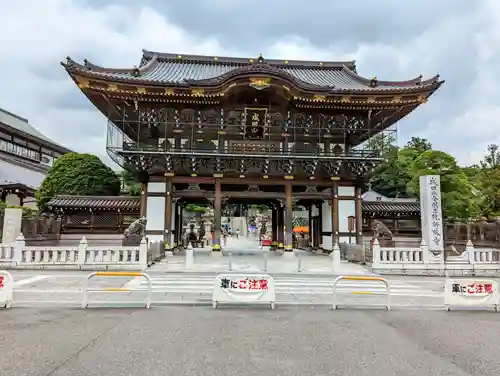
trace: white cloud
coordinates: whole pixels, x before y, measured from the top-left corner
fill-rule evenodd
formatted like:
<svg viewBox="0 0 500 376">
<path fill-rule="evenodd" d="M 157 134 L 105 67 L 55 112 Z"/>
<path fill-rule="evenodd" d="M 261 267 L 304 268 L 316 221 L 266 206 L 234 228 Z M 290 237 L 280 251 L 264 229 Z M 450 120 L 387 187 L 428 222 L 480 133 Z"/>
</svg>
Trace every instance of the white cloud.
<svg viewBox="0 0 500 376">
<path fill-rule="evenodd" d="M 106 120 L 80 92 L 58 63 L 68 55 L 80 61 L 86 58 L 97 64 L 115 67 L 130 67 L 139 62 L 142 48 L 158 51 L 218 55 L 256 56 L 260 51 L 249 50 L 244 39 L 237 48 L 227 49 L 214 35 L 218 32 L 216 23 L 204 34 L 194 34 L 173 22 L 169 15 L 148 7 L 117 5 L 102 7 L 91 7 L 80 2 L 69 0 L 32 0 L 18 1 L 0 0 L 0 22 L 2 29 L 0 36 L 0 107 L 29 118 L 31 123 L 57 142 L 79 151 L 105 155 Z M 380 79 L 410 79 L 421 73 L 428 76 L 439 72 L 448 82 L 426 105 L 418 109 L 399 124 L 403 137 L 414 135 L 429 137 L 435 146 L 453 154 L 463 163 L 474 163 L 481 155 L 488 142 L 500 142 L 495 123 L 500 113 L 499 90 L 496 83 L 500 70 L 500 2 L 493 0 L 486 0 L 465 18 L 459 13 L 443 14 L 439 21 L 400 44 L 382 40 L 370 43 L 360 41 L 347 45 L 335 39 L 335 24 L 331 29 L 331 46 L 318 47 L 311 36 L 286 34 L 262 44 L 263 56 L 292 59 L 343 60 L 357 59 L 359 73 L 368 77 L 376 76 Z M 247 38 L 252 39 L 251 28 Z"/>
</svg>

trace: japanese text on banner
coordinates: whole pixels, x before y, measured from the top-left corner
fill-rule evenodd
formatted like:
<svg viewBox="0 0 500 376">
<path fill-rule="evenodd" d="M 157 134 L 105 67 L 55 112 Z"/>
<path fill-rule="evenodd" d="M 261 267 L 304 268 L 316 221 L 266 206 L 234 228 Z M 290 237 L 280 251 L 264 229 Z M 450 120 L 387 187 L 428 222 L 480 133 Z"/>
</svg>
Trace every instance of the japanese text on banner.
<svg viewBox="0 0 500 376">
<path fill-rule="evenodd" d="M 452 293 L 459 294 L 463 296 L 484 296 L 495 293 L 494 292 L 493 284 L 489 283 L 473 283 L 469 284 L 453 283 L 452 286 Z"/>
<path fill-rule="evenodd" d="M 268 290 L 268 280 L 264 279 L 244 279 L 232 280 L 228 278 L 222 278 L 220 286 L 221 289 L 240 290 L 263 291 Z"/>
</svg>

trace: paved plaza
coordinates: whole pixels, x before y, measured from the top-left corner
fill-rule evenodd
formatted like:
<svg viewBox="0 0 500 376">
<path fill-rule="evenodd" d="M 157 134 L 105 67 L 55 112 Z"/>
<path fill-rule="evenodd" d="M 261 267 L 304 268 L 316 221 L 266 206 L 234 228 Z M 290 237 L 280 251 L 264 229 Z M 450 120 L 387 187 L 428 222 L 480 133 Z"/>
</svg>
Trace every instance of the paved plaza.
<svg viewBox="0 0 500 376">
<path fill-rule="evenodd" d="M 494 376 L 500 375 L 499 346 L 500 315 L 488 312 L 463 312 L 348 310 L 333 311 L 323 308 L 289 307 L 273 311 L 261 308 L 223 308 L 215 310 L 208 307 L 160 307 L 151 309 L 77 309 L 35 308 L 0 310 L 0 374 L 22 376 L 90 376 L 241 375 L 284 375 L 401 376 Z"/>
<path fill-rule="evenodd" d="M 230 263 L 233 270 L 250 272 L 267 271 L 271 273 L 284 274 L 296 273 L 300 270 L 301 274 L 332 274 L 332 258 L 325 254 L 318 254 L 301 250 L 297 250 L 293 253 L 282 254 L 274 251 L 269 251 L 267 247 L 260 248 L 258 241 L 240 237 L 240 239 L 228 238 L 222 252 L 211 252 L 211 247 L 194 249 L 194 264 L 192 269 L 186 270 L 185 256 L 171 256 L 164 259 L 154 268 L 166 271 L 183 271 L 216 272 L 228 271 Z M 343 262 L 336 274 L 372 274 L 367 268 L 359 265 Z"/>
</svg>

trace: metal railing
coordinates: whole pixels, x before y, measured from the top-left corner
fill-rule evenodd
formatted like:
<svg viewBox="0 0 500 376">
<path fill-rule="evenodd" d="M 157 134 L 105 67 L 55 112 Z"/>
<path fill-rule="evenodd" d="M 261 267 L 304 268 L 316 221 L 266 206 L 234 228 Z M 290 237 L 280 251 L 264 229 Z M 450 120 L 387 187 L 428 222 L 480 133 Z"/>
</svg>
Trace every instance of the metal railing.
<svg viewBox="0 0 500 376">
<path fill-rule="evenodd" d="M 336 292 L 338 282 L 342 280 L 353 281 L 379 281 L 385 284 L 386 287 L 387 303 L 385 306 L 389 312 L 391 308 L 391 293 L 390 286 L 388 282 L 385 278 L 372 276 L 339 276 L 334 280 L 333 285 L 333 292 L 332 301 L 333 299 L 332 307 L 334 310 L 337 309 Z M 374 293 L 370 291 L 355 291 L 350 294 L 363 295 L 370 295 Z"/>
<path fill-rule="evenodd" d="M 145 302 L 145 308 L 151 308 L 152 292 L 152 281 L 149 275 L 145 273 L 141 272 L 93 272 L 88 275 L 85 280 L 83 291 L 82 308 L 87 308 L 89 303 L 88 298 L 88 292 L 113 292 L 118 293 L 138 291 L 144 291 L 139 289 L 125 288 L 121 288 L 110 287 L 99 289 L 90 289 L 88 285 L 90 279 L 96 276 L 111 277 L 143 277 L 147 280 L 148 284 L 147 295 Z M 118 304 L 125 304 L 131 302 L 112 302 Z"/>
<path fill-rule="evenodd" d="M 159 147 L 135 146 L 130 145 L 122 148 L 118 147 L 107 147 L 108 153 L 116 154 L 120 158 L 127 155 L 143 154 L 147 155 L 180 156 L 207 157 L 217 157 L 240 158 L 243 156 L 259 158 L 278 159 L 313 159 L 336 160 L 350 159 L 357 160 L 377 160 L 381 158 L 378 152 L 371 150 L 354 150 L 338 153 L 334 153 L 296 150 L 282 151 L 244 151 L 227 149 L 211 150 L 206 150 L 194 148 L 182 148 L 180 149 Z"/>
</svg>

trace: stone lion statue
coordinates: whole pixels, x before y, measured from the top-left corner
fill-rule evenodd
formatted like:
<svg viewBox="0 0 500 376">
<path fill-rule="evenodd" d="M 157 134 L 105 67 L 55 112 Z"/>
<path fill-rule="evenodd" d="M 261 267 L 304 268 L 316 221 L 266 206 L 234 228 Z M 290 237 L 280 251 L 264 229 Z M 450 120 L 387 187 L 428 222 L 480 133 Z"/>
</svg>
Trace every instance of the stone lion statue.
<svg viewBox="0 0 500 376">
<path fill-rule="evenodd" d="M 378 220 L 373 220 L 371 225 L 371 229 L 373 233 L 374 238 L 388 238 L 392 239 L 392 233 L 389 229 L 385 224 Z"/>
<path fill-rule="evenodd" d="M 143 237 L 145 234 L 145 232 L 147 221 L 146 217 L 141 217 L 130 224 L 126 230 L 125 229 L 124 234 L 125 238 L 134 235 Z"/>
</svg>

